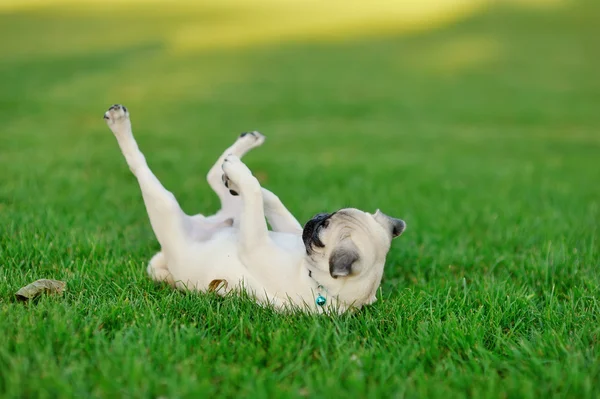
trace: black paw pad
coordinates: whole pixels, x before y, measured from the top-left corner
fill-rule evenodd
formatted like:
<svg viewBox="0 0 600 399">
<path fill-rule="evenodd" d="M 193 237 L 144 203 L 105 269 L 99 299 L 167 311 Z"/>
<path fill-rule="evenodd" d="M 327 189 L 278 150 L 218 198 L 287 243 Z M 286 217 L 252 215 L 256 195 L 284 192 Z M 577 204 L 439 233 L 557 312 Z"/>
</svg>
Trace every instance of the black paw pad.
<svg viewBox="0 0 600 399">
<path fill-rule="evenodd" d="M 230 194 L 234 196 L 238 196 L 239 195 L 236 191 L 232 190 L 229 190 Z"/>
<path fill-rule="evenodd" d="M 244 132 L 242 133 L 241 133 L 239 137 L 244 137 L 249 134 L 251 134 L 251 132 Z"/>
<path fill-rule="evenodd" d="M 127 112 L 127 108 L 125 106 L 118 104 L 114 104 L 108 109 L 111 110 L 116 110 L 121 109 L 125 112 Z"/>
</svg>

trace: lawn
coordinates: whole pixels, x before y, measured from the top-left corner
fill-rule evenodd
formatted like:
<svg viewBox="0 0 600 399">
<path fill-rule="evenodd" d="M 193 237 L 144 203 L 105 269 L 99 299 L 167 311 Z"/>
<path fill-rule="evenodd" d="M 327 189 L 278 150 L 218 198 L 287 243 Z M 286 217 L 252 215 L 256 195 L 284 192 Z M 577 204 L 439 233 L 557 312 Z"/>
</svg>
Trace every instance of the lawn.
<svg viewBox="0 0 600 399">
<path fill-rule="evenodd" d="M 598 397 L 600 393 L 600 75 L 600 7 L 593 0 L 544 6 L 497 2 L 432 26 L 403 30 L 366 28 L 352 35 L 332 34 L 325 40 L 288 34 L 276 41 L 250 30 L 243 46 L 224 34 L 224 45 L 205 46 L 202 29 L 177 31 L 182 26 L 218 26 L 228 14 L 218 7 L 191 5 L 161 9 L 135 1 L 119 7 L 92 3 L 82 6 L 33 2 L 31 6 L 0 11 L 0 397 L 300 397 L 323 398 L 352 397 Z M 177 292 L 151 282 L 144 273 L 147 261 L 158 249 L 137 187 L 102 116 L 108 105 L 123 102 L 131 111 L 135 135 L 152 168 L 190 214 L 215 212 L 219 203 L 203 178 L 221 151 L 242 131 L 259 130 L 268 137 L 264 146 L 244 158 L 264 185 L 275 192 L 302 222 L 318 212 L 353 206 L 372 212 L 378 209 L 407 221 L 408 230 L 393 243 L 377 303 L 354 314 L 332 317 L 274 313 L 243 298 Z M 66 294 L 21 304 L 13 295 L 19 288 L 41 277 L 67 281 Z"/>
</svg>

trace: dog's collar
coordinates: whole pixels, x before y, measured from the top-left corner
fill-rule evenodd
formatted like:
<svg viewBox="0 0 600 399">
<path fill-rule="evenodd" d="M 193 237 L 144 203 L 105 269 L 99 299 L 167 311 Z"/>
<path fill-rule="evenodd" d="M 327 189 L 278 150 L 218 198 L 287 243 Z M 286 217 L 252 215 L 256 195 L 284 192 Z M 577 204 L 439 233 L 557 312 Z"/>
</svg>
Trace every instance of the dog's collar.
<svg viewBox="0 0 600 399">
<path fill-rule="evenodd" d="M 312 277 L 312 273 L 310 269 L 308 273 L 310 279 L 312 279 L 317 284 L 316 291 L 317 296 L 316 296 L 315 300 L 315 304 L 320 307 L 326 306 L 325 305 L 327 301 L 326 295 L 327 293 L 325 287 Z M 320 292 L 325 292 L 325 295 L 324 295 Z"/>
</svg>

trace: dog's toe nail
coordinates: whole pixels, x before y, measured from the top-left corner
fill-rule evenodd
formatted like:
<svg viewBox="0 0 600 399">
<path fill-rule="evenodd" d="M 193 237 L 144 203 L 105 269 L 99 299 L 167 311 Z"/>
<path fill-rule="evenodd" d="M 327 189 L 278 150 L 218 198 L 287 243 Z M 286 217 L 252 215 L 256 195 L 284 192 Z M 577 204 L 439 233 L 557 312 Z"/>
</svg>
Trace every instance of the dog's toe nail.
<svg viewBox="0 0 600 399">
<path fill-rule="evenodd" d="M 229 190 L 230 194 L 234 196 L 238 196 L 239 195 L 236 191 L 232 190 Z"/>
<path fill-rule="evenodd" d="M 240 135 L 240 137 L 243 137 L 247 135 L 248 134 L 250 133 L 248 132 L 242 132 Z"/>
</svg>

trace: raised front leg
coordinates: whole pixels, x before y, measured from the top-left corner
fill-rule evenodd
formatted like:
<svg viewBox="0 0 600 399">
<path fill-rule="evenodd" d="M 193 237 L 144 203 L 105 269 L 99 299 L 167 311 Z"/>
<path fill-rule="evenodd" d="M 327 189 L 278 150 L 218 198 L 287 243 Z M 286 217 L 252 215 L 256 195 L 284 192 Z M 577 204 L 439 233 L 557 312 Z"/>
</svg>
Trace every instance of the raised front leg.
<svg viewBox="0 0 600 399">
<path fill-rule="evenodd" d="M 252 174 L 248 167 L 235 155 L 228 155 L 224 160 L 222 167 L 224 173 L 223 180 L 227 187 L 241 196 L 242 204 L 241 213 L 239 217 L 239 225 L 240 235 L 238 239 L 238 245 L 242 256 L 255 250 L 255 248 L 269 245 L 269 239 L 263 204 L 262 190 L 259 182 Z"/>
<path fill-rule="evenodd" d="M 287 233 L 302 234 L 302 226 L 284 205 L 276 195 L 270 191 L 262 187 L 262 194 L 265 216 L 273 231 Z"/>
<path fill-rule="evenodd" d="M 239 218 L 238 249 L 238 256 L 244 265 L 260 283 L 263 288 L 272 294 L 277 293 L 281 288 L 280 281 L 291 281 L 297 276 L 289 274 L 291 269 L 287 267 L 277 267 L 291 263 L 290 255 L 288 251 L 276 245 L 269 234 L 265 217 L 263 198 L 263 192 L 258 181 L 247 167 L 235 156 L 227 156 L 223 164 L 224 178 L 229 187 L 237 191 L 242 199 L 242 206 Z M 264 295 L 264 292 L 255 292 L 254 295 Z"/>
<path fill-rule="evenodd" d="M 263 144 L 265 140 L 265 136 L 256 131 L 242 133 L 234 143 L 224 151 L 210 170 L 207 175 L 207 181 L 219 198 L 221 202 L 221 213 L 226 214 L 226 217 L 234 217 L 239 211 L 240 202 L 223 183 L 222 178 L 223 173 L 222 166 L 225 159 L 228 155 L 234 155 L 241 158 L 250 150 Z"/>
</svg>

